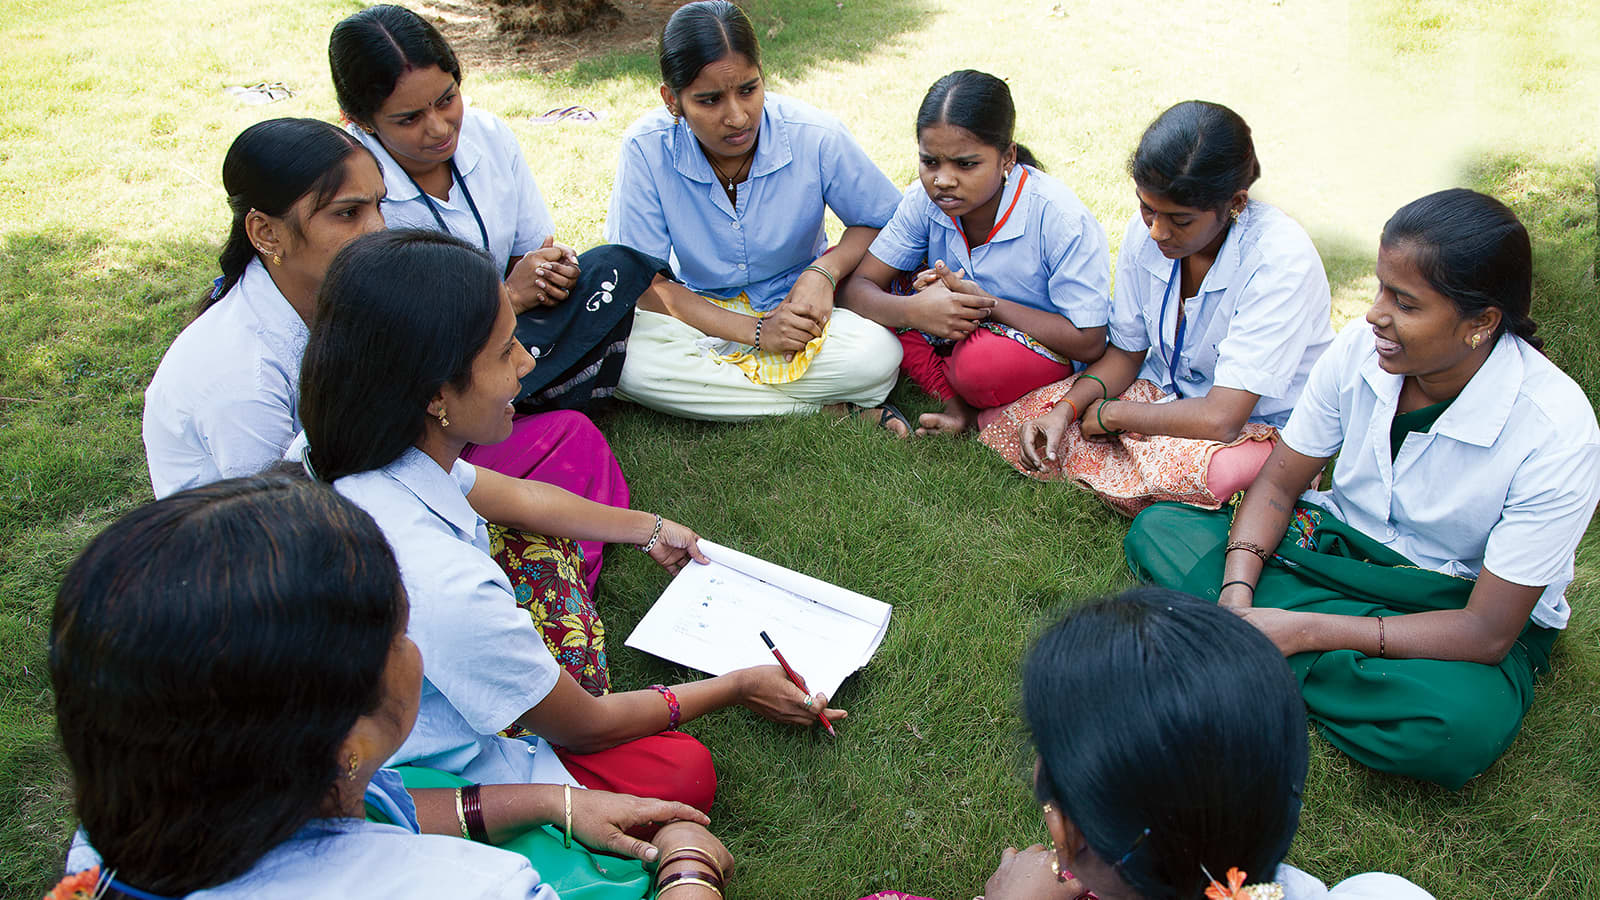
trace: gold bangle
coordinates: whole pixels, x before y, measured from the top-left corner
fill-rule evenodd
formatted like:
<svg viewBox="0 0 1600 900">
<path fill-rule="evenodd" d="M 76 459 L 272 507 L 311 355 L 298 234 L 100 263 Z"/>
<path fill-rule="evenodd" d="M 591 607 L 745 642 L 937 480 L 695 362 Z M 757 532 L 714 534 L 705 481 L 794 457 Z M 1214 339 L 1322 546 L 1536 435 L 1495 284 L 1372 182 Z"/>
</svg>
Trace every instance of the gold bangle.
<svg viewBox="0 0 1600 900">
<path fill-rule="evenodd" d="M 721 866 L 710 852 L 706 849 L 690 845 L 686 845 L 675 849 L 665 858 L 659 861 L 657 865 L 657 871 L 681 859 L 696 859 L 709 865 L 713 870 L 717 878 L 726 880 Z"/>
<path fill-rule="evenodd" d="M 720 897 L 724 896 L 722 889 L 710 880 L 691 875 L 687 875 L 676 878 L 657 890 L 657 898 L 676 887 L 691 884 L 697 884 L 705 887 L 713 891 Z"/>
<path fill-rule="evenodd" d="M 454 793 L 455 806 L 462 839 L 471 840 L 466 820 L 463 799 L 463 787 L 455 787 Z"/>
<path fill-rule="evenodd" d="M 572 803 L 571 788 L 570 784 L 564 784 L 564 847 L 570 849 L 572 845 L 571 835 L 572 829 Z"/>
<path fill-rule="evenodd" d="M 1250 541 L 1242 540 L 1233 540 L 1226 543 L 1225 554 L 1238 550 L 1245 550 L 1255 555 L 1265 563 L 1273 553 L 1265 547 Z"/>
</svg>

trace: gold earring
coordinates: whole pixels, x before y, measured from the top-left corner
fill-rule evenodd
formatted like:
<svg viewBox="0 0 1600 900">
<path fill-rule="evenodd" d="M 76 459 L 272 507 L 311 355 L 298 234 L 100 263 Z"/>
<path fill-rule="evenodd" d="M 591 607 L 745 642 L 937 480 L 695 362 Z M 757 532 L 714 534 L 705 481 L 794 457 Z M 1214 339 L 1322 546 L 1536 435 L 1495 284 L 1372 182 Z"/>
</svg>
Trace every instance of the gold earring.
<svg viewBox="0 0 1600 900">
<path fill-rule="evenodd" d="M 1051 814 L 1054 810 L 1053 806 L 1049 803 L 1042 804 L 1042 812 L 1046 815 Z"/>
<path fill-rule="evenodd" d="M 1479 347 L 1483 339 L 1481 334 L 1475 334 L 1469 339 L 1468 343 L 1470 348 L 1475 350 Z"/>
<path fill-rule="evenodd" d="M 349 758 L 347 768 L 347 780 L 354 781 L 360 766 L 360 762 L 359 758 L 356 754 L 352 754 Z"/>
<path fill-rule="evenodd" d="M 1241 213 L 1239 209 L 1235 208 L 1230 210 L 1230 217 L 1232 221 L 1237 222 L 1240 217 Z"/>
<path fill-rule="evenodd" d="M 275 252 L 272 257 L 272 261 L 274 265 L 281 266 L 283 260 L 281 255 Z"/>
<path fill-rule="evenodd" d="M 437 415 L 437 417 L 441 427 L 449 427 L 449 422 L 446 415 L 446 409 L 442 405 Z"/>
</svg>

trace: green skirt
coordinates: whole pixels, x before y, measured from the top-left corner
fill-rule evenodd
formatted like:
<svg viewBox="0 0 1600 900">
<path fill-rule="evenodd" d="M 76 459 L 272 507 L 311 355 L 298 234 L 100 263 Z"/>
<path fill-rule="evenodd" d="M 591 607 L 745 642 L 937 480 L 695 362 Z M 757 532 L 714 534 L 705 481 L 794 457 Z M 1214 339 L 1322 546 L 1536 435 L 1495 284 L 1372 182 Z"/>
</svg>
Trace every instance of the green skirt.
<svg viewBox="0 0 1600 900">
<path fill-rule="evenodd" d="M 1460 661 L 1373 658 L 1353 650 L 1295 654 L 1288 660 L 1301 685 L 1310 718 L 1330 742 L 1366 766 L 1457 788 L 1485 770 L 1510 746 L 1533 699 L 1535 674 L 1545 671 L 1557 631 L 1529 623 L 1501 664 L 1491 665 Z M 1259 580 L 1254 597 L 1255 606 L 1354 616 L 1395 615 L 1465 607 L 1475 581 L 1421 568 L 1315 505 L 1298 503 L 1288 531 Z M 1217 601 L 1233 508 L 1209 511 L 1165 502 L 1151 507 L 1136 518 L 1125 541 L 1126 558 L 1137 579 Z"/>
<path fill-rule="evenodd" d="M 575 841 L 570 849 L 565 847 L 561 831 L 549 825 L 528 830 L 496 846 L 526 857 L 538 874 L 541 882 L 550 886 L 562 900 L 640 900 L 651 895 L 651 876 L 639 861 L 595 854 Z M 406 788 L 451 788 L 469 785 L 469 781 L 450 773 L 418 767 L 397 767 Z M 388 821 L 369 806 L 368 818 L 377 821 Z"/>
</svg>

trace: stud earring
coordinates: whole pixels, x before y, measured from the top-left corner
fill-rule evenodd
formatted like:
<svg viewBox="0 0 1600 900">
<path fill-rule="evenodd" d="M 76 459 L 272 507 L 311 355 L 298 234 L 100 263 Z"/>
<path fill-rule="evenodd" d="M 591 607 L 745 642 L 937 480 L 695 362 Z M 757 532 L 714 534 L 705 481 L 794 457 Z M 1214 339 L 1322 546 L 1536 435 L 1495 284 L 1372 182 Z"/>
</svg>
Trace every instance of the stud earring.
<svg viewBox="0 0 1600 900">
<path fill-rule="evenodd" d="M 272 257 L 272 261 L 274 265 L 281 266 L 283 260 L 281 255 L 275 252 Z"/>
<path fill-rule="evenodd" d="M 447 427 L 450 425 L 446 415 L 446 410 L 442 405 L 437 415 L 437 417 L 441 427 Z"/>
<path fill-rule="evenodd" d="M 360 766 L 360 761 L 358 755 L 352 754 L 349 758 L 347 766 L 347 780 L 354 781 Z"/>
<path fill-rule="evenodd" d="M 1468 341 L 1469 347 L 1474 350 L 1479 347 L 1483 339 L 1481 334 L 1474 334 Z"/>
<path fill-rule="evenodd" d="M 1237 222 L 1240 217 L 1241 213 L 1239 209 L 1235 208 L 1230 210 L 1230 217 L 1232 221 Z"/>
</svg>

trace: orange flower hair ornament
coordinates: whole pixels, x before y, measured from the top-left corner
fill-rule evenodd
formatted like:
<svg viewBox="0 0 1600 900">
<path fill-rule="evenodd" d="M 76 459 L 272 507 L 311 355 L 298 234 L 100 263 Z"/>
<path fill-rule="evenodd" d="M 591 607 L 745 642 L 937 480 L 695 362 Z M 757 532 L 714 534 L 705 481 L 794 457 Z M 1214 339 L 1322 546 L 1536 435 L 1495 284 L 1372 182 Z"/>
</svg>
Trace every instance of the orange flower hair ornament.
<svg viewBox="0 0 1600 900">
<path fill-rule="evenodd" d="M 64 877 L 48 894 L 44 895 L 43 900 L 92 900 L 104 893 L 100 889 L 100 867 L 96 865 L 88 869 Z"/>
<path fill-rule="evenodd" d="M 1201 870 L 1211 882 L 1204 893 L 1207 900 L 1283 900 L 1284 895 L 1282 886 L 1274 882 L 1268 882 L 1245 886 L 1246 873 L 1236 867 L 1230 867 L 1226 872 L 1227 885 L 1220 884 L 1203 865 Z"/>
</svg>

